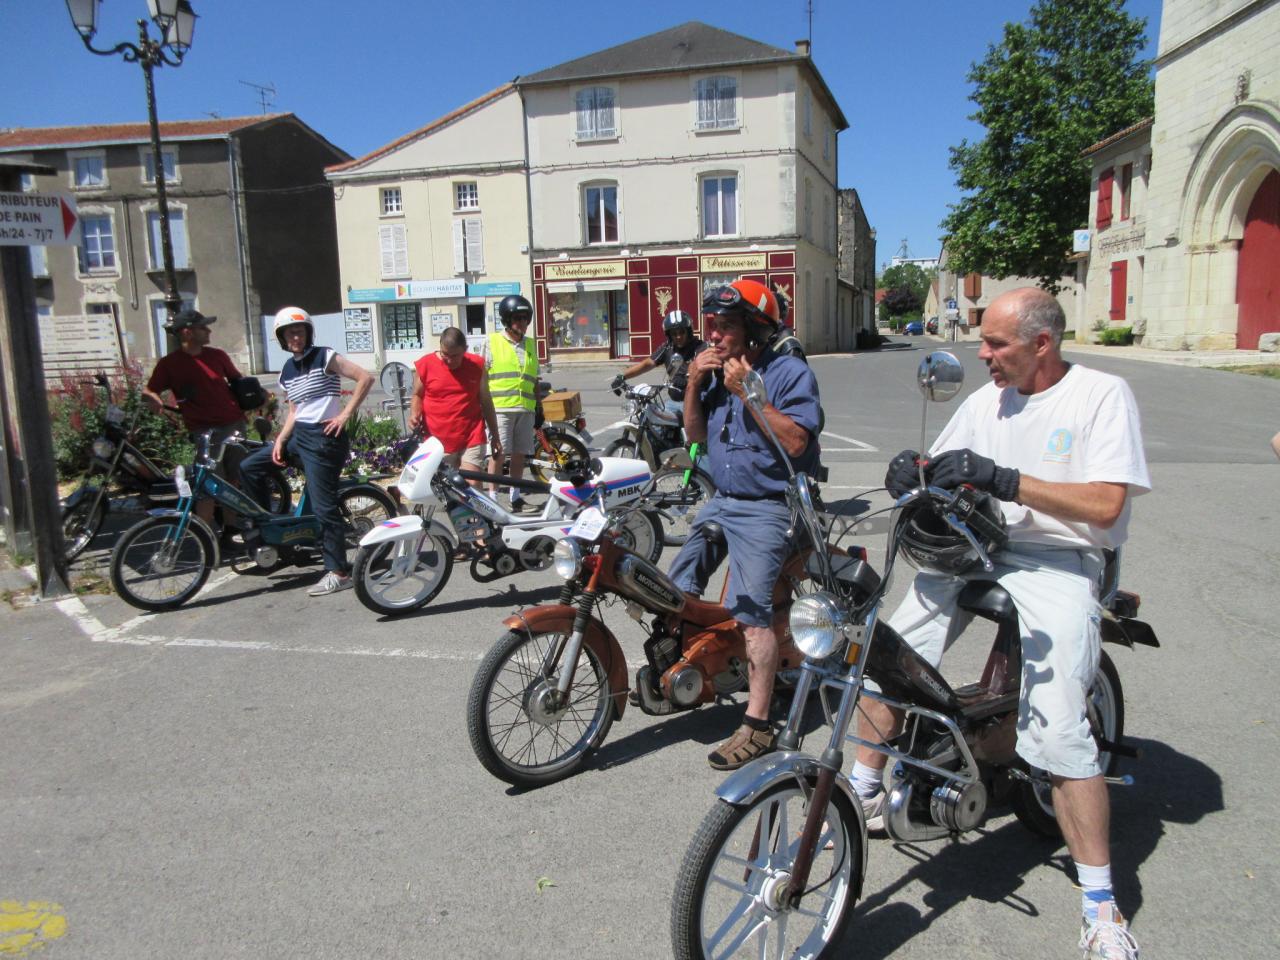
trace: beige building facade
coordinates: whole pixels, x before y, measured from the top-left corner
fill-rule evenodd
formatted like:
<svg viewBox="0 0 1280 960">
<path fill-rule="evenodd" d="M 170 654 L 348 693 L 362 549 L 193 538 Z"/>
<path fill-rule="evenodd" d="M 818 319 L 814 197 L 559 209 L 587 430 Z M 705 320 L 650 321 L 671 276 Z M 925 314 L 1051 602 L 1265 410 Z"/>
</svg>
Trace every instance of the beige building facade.
<svg viewBox="0 0 1280 960">
<path fill-rule="evenodd" d="M 395 360 L 409 365 L 436 346 L 438 334 L 449 325 L 463 329 L 474 348 L 496 327 L 496 305 L 508 294 L 530 295 L 528 198 L 526 188 L 521 101 L 516 89 L 508 83 L 418 130 L 357 159 L 326 169 L 334 194 L 346 335 L 345 353 L 371 369 Z"/>
<path fill-rule="evenodd" d="M 926 296 L 925 311 L 926 319 L 935 315 L 939 318 L 938 334 L 948 339 L 973 340 L 979 339 L 981 321 L 987 307 L 1001 294 L 1017 288 L 1039 286 L 1037 279 L 1022 277 L 1007 277 L 999 279 L 977 273 L 961 275 L 950 270 L 948 251 L 944 244 L 940 255 L 937 279 Z M 1077 285 L 1072 276 L 1063 276 L 1056 298 L 1066 314 L 1069 329 L 1077 315 L 1079 298 Z"/>
</svg>

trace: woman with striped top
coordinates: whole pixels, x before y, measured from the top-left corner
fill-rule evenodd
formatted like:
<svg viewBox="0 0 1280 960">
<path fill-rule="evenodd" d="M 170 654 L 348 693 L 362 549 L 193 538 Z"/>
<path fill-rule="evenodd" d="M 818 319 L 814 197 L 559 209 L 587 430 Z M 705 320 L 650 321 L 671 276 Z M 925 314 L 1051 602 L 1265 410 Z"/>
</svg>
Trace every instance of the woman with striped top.
<svg viewBox="0 0 1280 960">
<path fill-rule="evenodd" d="M 289 402 L 289 413 L 272 447 L 257 450 L 242 462 L 240 470 L 245 492 L 262 504 L 266 495 L 265 479 L 270 462 L 283 467 L 289 454 L 301 459 L 312 508 L 323 527 L 322 551 L 325 573 L 317 585 L 307 592 L 313 596 L 328 595 L 352 586 L 346 555 L 344 528 L 337 500 L 339 478 L 351 452 L 345 426 L 372 387 L 373 375 L 328 347 L 314 345 L 314 326 L 306 310 L 287 306 L 276 313 L 273 329 L 281 346 L 292 354 L 277 379 Z M 356 387 L 345 407 L 341 402 L 341 378 L 353 380 Z"/>
</svg>

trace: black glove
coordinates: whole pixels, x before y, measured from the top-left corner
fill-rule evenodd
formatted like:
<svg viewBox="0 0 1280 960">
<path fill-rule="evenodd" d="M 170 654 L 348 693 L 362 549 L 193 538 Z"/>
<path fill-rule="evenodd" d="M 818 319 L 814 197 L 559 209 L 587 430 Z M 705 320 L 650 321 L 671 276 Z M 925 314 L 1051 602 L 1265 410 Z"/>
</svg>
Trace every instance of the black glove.
<svg viewBox="0 0 1280 960">
<path fill-rule="evenodd" d="M 615 393 L 621 390 L 625 382 L 625 377 L 623 374 L 619 374 L 613 378 L 610 385 L 610 389 Z"/>
<path fill-rule="evenodd" d="M 915 488 L 919 483 L 919 470 L 917 464 L 918 453 L 910 449 L 905 449 L 890 462 L 885 478 L 884 484 L 890 494 L 897 498 Z"/>
<path fill-rule="evenodd" d="M 1020 482 L 1020 472 L 1016 469 L 997 466 L 994 461 L 967 449 L 943 452 L 927 465 L 926 472 L 930 484 L 947 489 L 953 489 L 962 484 L 968 484 L 979 490 L 990 493 L 1000 500 L 1011 501 L 1016 499 Z"/>
</svg>

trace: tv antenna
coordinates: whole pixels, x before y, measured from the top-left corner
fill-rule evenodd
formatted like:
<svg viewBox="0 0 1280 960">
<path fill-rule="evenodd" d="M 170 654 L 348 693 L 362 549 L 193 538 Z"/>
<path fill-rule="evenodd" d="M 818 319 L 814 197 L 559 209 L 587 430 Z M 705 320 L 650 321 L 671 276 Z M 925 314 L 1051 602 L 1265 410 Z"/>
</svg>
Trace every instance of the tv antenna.
<svg viewBox="0 0 1280 960">
<path fill-rule="evenodd" d="M 254 89 L 257 93 L 260 101 L 261 109 L 264 114 L 268 112 L 268 108 L 274 105 L 277 91 L 273 84 L 269 82 L 266 84 L 259 84 L 242 80 L 237 81 Z"/>
<path fill-rule="evenodd" d="M 808 39 L 811 49 L 812 45 L 813 8 L 813 0 L 807 0 L 806 5 L 808 25 Z"/>
</svg>

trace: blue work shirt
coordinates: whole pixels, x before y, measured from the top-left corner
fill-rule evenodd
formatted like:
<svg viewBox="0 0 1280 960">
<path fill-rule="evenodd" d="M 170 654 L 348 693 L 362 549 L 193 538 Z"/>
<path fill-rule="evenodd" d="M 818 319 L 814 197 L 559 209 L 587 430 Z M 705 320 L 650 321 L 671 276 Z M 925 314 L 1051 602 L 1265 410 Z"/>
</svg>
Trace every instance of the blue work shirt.
<svg viewBox="0 0 1280 960">
<path fill-rule="evenodd" d="M 701 393 L 707 428 L 706 450 L 712 479 L 719 493 L 726 496 L 754 499 L 785 493 L 788 482 L 788 471 L 765 431 L 758 423 L 744 402 L 725 388 L 719 375 L 713 375 Z M 794 357 L 782 356 L 767 348 L 751 366 L 763 377 L 769 404 L 807 430 L 809 438 L 804 451 L 793 460 L 795 470 L 814 475 L 819 465 L 819 446 L 817 436 L 820 412 L 817 379 L 805 362 Z"/>
</svg>

